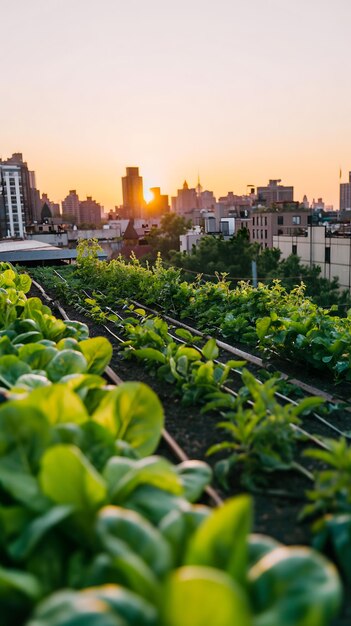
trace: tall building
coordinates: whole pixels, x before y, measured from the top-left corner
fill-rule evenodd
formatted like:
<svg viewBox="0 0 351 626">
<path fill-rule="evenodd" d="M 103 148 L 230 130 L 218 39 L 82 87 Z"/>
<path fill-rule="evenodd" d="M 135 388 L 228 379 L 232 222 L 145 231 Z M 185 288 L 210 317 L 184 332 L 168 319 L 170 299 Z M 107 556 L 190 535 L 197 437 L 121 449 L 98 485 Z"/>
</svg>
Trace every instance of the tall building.
<svg viewBox="0 0 351 626">
<path fill-rule="evenodd" d="M 62 214 L 63 218 L 70 218 L 74 223 L 79 223 L 80 219 L 80 203 L 79 198 L 75 190 L 70 190 L 68 195 L 66 197 L 62 202 Z"/>
<path fill-rule="evenodd" d="M 26 218 L 23 191 L 23 187 L 22 174 L 20 165 L 3 163 L 1 161 L 0 166 L 0 237 L 19 237 L 23 238 L 25 234 Z"/>
<path fill-rule="evenodd" d="M 1 236 L 7 236 L 8 232 L 13 236 L 18 236 L 22 237 L 26 226 L 32 223 L 39 208 L 38 201 L 38 192 L 35 187 L 35 173 L 29 171 L 27 163 L 23 161 L 23 157 L 22 153 L 13 153 L 11 157 L 6 160 L 0 160 L 0 164 L 3 179 L 1 208 L 2 214 L 0 217 L 1 225 Z M 18 195 L 12 193 L 14 183 L 18 191 Z M 6 181 L 10 176 L 11 182 L 10 189 L 7 185 Z M 19 215 L 22 214 L 22 219 Z"/>
<path fill-rule="evenodd" d="M 263 204 L 267 207 L 269 207 L 276 203 L 285 202 L 289 202 L 293 201 L 294 191 L 293 186 L 287 186 L 279 185 L 282 179 L 270 179 L 267 187 L 257 187 L 258 204 Z"/>
<path fill-rule="evenodd" d="M 206 190 L 202 191 L 201 190 L 201 194 L 198 197 L 199 208 L 201 209 L 208 210 L 214 210 L 214 209 L 216 205 L 216 199 L 212 191 Z"/>
<path fill-rule="evenodd" d="M 347 183 L 341 183 L 340 186 L 340 210 L 350 209 L 351 207 L 351 170 L 349 173 L 349 182 Z"/>
<path fill-rule="evenodd" d="M 89 196 L 85 201 L 81 201 L 79 205 L 79 224 L 93 224 L 97 226 L 101 226 L 101 205 L 99 204 Z"/>
<path fill-rule="evenodd" d="M 60 207 L 59 203 L 54 203 L 56 202 L 51 201 L 46 193 L 43 193 L 41 197 L 41 210 L 45 204 L 49 207 L 52 217 L 60 217 Z"/>
<path fill-rule="evenodd" d="M 145 207 L 145 202 L 143 194 L 143 180 L 139 173 L 139 167 L 126 167 L 126 176 L 122 177 L 123 207 L 124 216 L 130 218 L 137 218 L 142 217 Z"/>
<path fill-rule="evenodd" d="M 159 217 L 169 212 L 168 195 L 162 194 L 159 187 L 154 187 L 149 190 L 152 192 L 153 196 L 152 200 L 147 204 L 146 213 L 147 211 L 147 217 Z"/>
<path fill-rule="evenodd" d="M 187 181 L 185 179 L 182 189 L 177 189 L 177 196 L 172 198 L 172 210 L 180 215 L 191 213 L 198 208 L 198 191 L 194 188 L 189 188 Z"/>
<path fill-rule="evenodd" d="M 36 176 L 34 171 L 28 171 L 29 179 L 30 193 L 32 208 L 32 215 L 33 221 L 38 221 L 39 217 L 41 213 L 42 205 L 40 197 L 40 193 L 37 187 L 36 182 Z"/>
</svg>

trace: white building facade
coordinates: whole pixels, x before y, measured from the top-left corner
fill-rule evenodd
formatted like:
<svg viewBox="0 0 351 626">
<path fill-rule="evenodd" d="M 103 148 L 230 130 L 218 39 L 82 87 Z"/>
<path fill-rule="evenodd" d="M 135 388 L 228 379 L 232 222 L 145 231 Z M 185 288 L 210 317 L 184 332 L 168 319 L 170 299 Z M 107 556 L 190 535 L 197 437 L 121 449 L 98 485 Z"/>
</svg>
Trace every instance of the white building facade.
<svg viewBox="0 0 351 626">
<path fill-rule="evenodd" d="M 22 187 L 21 170 L 20 166 L 14 165 L 0 164 L 0 237 L 14 237 L 23 238 L 25 235 L 25 213 Z"/>
<path fill-rule="evenodd" d="M 340 235 L 328 232 L 326 226 L 309 226 L 304 235 L 299 236 L 283 235 L 281 236 L 277 235 L 273 236 L 273 247 L 279 248 L 282 253 L 281 259 L 286 259 L 290 254 L 295 254 L 300 258 L 302 263 L 310 266 L 317 265 L 321 267 L 321 277 L 331 280 L 335 277 L 338 277 L 341 289 L 351 290 L 351 233 L 347 235 Z"/>
</svg>

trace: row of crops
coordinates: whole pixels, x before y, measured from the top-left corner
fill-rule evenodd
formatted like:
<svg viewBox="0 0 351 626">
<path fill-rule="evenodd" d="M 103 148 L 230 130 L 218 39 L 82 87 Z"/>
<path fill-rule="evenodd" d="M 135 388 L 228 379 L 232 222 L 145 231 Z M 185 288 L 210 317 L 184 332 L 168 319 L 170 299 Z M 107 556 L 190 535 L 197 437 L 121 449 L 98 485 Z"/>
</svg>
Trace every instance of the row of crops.
<svg viewBox="0 0 351 626">
<path fill-rule="evenodd" d="M 300 506 L 299 519 L 311 519 L 314 545 L 332 555 L 343 573 L 347 584 L 351 584 L 351 569 L 349 556 L 351 549 L 351 450 L 344 439 L 309 438 L 305 424 L 307 417 L 316 410 L 333 421 L 332 407 L 323 404 L 323 398 L 311 397 L 283 405 L 278 400 L 282 381 L 272 375 L 264 382 L 259 381 L 244 367 L 244 363 L 230 360 L 223 364 L 218 361 L 218 348 L 214 339 L 207 340 L 201 348 L 198 344 L 201 340 L 186 330 L 178 328 L 173 336 L 168 325 L 162 318 L 146 314 L 144 310 L 121 302 L 124 317 L 103 304 L 110 299 L 101 293 L 89 298 L 86 291 L 79 292 L 77 276 L 69 271 L 61 275 L 40 270 L 39 276 L 55 283 L 67 301 L 73 303 L 76 309 L 98 322 L 113 323 L 124 340 L 118 351 L 124 358 L 138 360 L 159 380 L 174 387 L 182 402 L 182 406 L 193 405 L 198 406 L 205 422 L 208 414 L 214 415 L 223 434 L 219 442 L 208 450 L 209 455 L 221 453 L 221 459 L 215 466 L 217 478 L 225 488 L 229 488 L 232 476 L 246 489 L 253 492 L 270 486 L 273 474 L 294 470 L 300 472 L 312 482 L 306 492 L 306 486 L 302 486 L 302 495 L 307 503 Z M 302 456 L 317 460 L 312 473 L 299 463 L 301 441 L 309 442 Z M 234 395 L 227 385 L 233 368 L 239 371 L 242 385 Z M 291 393 L 294 388 L 283 383 L 284 393 Z"/>
<path fill-rule="evenodd" d="M 339 318 L 333 309 L 326 311 L 304 297 L 304 286 L 300 285 L 288 294 L 277 280 L 271 288 L 260 283 L 257 289 L 242 281 L 235 289 L 231 289 L 225 278 L 218 276 L 218 283 L 204 282 L 199 279 L 192 283 L 182 281 L 181 270 L 174 268 L 165 268 L 160 258 L 153 267 L 143 267 L 135 258 L 129 262 L 119 259 L 107 263 L 98 261 L 96 255 L 96 243 L 82 242 L 79 249 L 77 281 L 82 285 L 101 290 L 112 304 L 119 298 L 141 299 L 145 304 L 158 305 L 180 317 L 196 320 L 196 326 L 210 334 L 214 333 L 226 339 L 247 344 L 309 366 L 318 371 L 329 371 L 335 379 L 351 380 L 351 316 Z"/>
<path fill-rule="evenodd" d="M 57 319 L 39 299 L 26 296 L 32 284 L 29 277 L 2 263 L 0 277 L 0 518 L 1 531 L 0 606 L 3 624 L 21 626 L 191 626 L 240 624 L 244 626 L 324 626 L 336 615 L 341 601 L 341 582 L 335 569 L 322 555 L 308 548 L 286 548 L 270 537 L 249 534 L 252 524 L 252 504 L 248 496 L 231 499 L 215 511 L 196 503 L 212 476 L 207 464 L 195 461 L 176 465 L 154 454 L 163 428 L 163 409 L 155 393 L 142 383 L 126 383 L 116 388 L 107 385 L 101 374 L 111 358 L 111 346 L 105 338 L 89 338 L 86 324 Z"/>
</svg>

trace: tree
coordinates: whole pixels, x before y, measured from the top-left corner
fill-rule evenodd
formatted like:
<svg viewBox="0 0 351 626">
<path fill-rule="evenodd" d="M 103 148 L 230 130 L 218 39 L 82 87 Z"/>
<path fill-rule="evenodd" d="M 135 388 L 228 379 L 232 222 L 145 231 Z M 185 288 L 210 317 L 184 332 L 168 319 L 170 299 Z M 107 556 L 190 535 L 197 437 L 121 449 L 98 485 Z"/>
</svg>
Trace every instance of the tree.
<svg viewBox="0 0 351 626">
<path fill-rule="evenodd" d="M 258 278 L 265 278 L 271 272 L 277 270 L 281 254 L 281 251 L 277 248 L 264 248 L 266 249 L 261 249 L 257 258 L 257 264 Z"/>
<path fill-rule="evenodd" d="M 249 236 L 246 229 L 240 229 L 236 235 L 227 240 L 220 236 L 219 237 L 210 235 L 204 236 L 190 254 L 173 253 L 171 256 L 172 263 L 189 271 L 213 275 L 220 273 L 226 273 L 231 277 L 235 279 L 249 279 L 252 274 L 251 262 L 258 255 L 260 249 L 258 245 L 249 243 Z"/>
<path fill-rule="evenodd" d="M 152 228 L 147 238 L 149 245 L 153 247 L 155 258 L 158 251 L 160 252 L 164 258 L 169 258 L 170 250 L 179 251 L 180 244 L 179 240 L 180 236 L 186 233 L 191 227 L 191 221 L 186 219 L 182 216 L 172 212 L 166 214 L 161 218 L 160 227 Z"/>
</svg>

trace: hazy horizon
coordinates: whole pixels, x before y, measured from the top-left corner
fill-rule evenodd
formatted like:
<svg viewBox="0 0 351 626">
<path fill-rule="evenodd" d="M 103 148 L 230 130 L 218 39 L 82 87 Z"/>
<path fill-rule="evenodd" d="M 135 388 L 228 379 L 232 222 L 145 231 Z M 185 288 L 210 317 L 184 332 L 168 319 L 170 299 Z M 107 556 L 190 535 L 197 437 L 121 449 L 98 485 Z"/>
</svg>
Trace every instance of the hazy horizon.
<svg viewBox="0 0 351 626">
<path fill-rule="evenodd" d="M 139 166 L 145 189 L 159 185 L 164 193 L 174 195 L 186 177 L 191 187 L 196 185 L 198 172 L 204 188 L 213 190 L 217 197 L 231 191 L 243 195 L 248 184 L 265 185 L 269 178 L 281 178 L 283 184 L 294 185 L 296 199 L 321 197 L 338 209 L 340 166 L 346 182 L 351 168 L 351 132 L 348 107 L 351 88 L 348 78 L 351 5 L 347 0 L 265 0 L 217 0 L 181 0 L 171 5 L 160 0 L 131 0 L 127 3 L 114 0 L 19 0 L 2 8 L 2 44 L 6 54 L 2 67 L 0 120 L 1 124 L 0 157 L 5 158 L 18 151 L 22 152 L 30 168 L 36 171 L 38 188 L 59 202 L 74 187 L 82 198 L 91 195 L 109 209 L 122 201 L 121 179 L 127 166 Z"/>
</svg>

